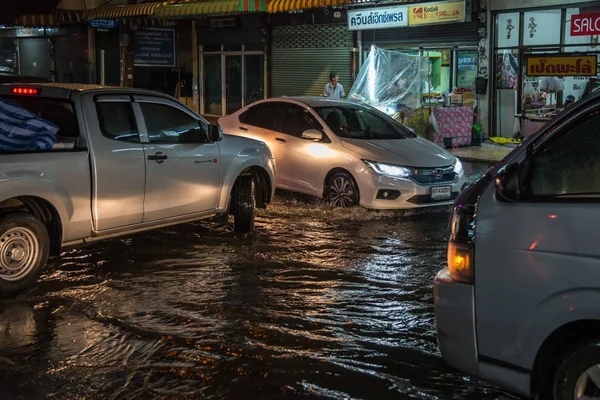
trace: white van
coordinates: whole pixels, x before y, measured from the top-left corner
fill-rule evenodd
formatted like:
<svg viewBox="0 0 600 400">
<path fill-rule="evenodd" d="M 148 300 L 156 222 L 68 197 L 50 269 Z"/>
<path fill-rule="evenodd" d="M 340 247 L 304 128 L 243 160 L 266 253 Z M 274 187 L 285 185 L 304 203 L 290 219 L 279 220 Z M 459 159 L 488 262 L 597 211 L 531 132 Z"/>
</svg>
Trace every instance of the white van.
<svg viewBox="0 0 600 400">
<path fill-rule="evenodd" d="M 466 373 L 492 382 L 503 389 L 522 396 L 543 399 L 600 399 L 600 93 L 594 93 L 572 106 L 528 139 L 459 196 L 454 204 L 449 229 L 448 265 L 435 277 L 434 294 L 438 343 L 444 358 L 448 363 Z"/>
</svg>

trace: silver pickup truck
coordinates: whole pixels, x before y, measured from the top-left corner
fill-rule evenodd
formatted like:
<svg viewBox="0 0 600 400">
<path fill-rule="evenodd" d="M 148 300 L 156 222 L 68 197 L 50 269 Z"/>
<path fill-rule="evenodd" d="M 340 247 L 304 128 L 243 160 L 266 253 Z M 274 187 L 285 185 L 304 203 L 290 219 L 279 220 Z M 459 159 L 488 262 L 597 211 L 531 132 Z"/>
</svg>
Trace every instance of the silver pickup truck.
<svg viewBox="0 0 600 400">
<path fill-rule="evenodd" d="M 242 232 L 254 229 L 254 208 L 266 208 L 275 191 L 275 160 L 265 143 L 249 139 L 224 135 L 218 126 L 211 125 L 199 115 L 172 97 L 149 91 L 124 88 L 111 88 L 87 85 L 41 83 L 0 85 L 0 97 L 57 126 L 56 141 L 48 151 L 0 152 L 0 293 L 12 294 L 35 285 L 50 256 L 59 255 L 62 248 L 131 233 L 218 216 L 233 215 L 235 231 Z M 9 117 L 0 112 L 0 124 L 7 123 Z"/>
</svg>

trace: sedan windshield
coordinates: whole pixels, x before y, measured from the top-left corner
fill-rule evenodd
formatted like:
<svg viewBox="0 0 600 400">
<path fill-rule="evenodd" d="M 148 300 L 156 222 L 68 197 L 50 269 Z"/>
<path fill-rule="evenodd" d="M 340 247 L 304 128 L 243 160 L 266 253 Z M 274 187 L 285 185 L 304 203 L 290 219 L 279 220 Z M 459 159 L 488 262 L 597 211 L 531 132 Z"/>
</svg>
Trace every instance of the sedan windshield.
<svg viewBox="0 0 600 400">
<path fill-rule="evenodd" d="M 375 140 L 405 139 L 415 137 L 413 133 L 402 127 L 386 116 L 377 111 L 371 110 L 365 107 L 355 106 L 333 106 L 331 107 L 315 107 L 315 110 L 327 124 L 330 129 L 339 137 L 352 139 Z"/>
</svg>

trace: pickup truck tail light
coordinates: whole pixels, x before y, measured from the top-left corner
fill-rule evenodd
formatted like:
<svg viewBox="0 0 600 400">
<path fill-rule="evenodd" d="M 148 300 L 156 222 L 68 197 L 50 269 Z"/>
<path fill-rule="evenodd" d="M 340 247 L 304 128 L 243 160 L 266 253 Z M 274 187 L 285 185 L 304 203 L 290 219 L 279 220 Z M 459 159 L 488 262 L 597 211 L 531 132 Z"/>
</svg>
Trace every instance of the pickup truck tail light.
<svg viewBox="0 0 600 400">
<path fill-rule="evenodd" d="M 35 88 L 27 88 L 17 87 L 13 87 L 11 90 L 12 94 L 25 95 L 36 95 L 40 94 L 40 90 Z"/>
</svg>

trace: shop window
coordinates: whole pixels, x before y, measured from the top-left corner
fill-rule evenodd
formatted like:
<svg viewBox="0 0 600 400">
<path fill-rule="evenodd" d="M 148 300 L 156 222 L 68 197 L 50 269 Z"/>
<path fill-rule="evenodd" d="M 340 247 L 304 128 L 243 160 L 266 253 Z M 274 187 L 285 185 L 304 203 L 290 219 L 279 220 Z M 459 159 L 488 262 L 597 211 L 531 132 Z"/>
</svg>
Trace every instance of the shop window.
<svg viewBox="0 0 600 400">
<path fill-rule="evenodd" d="M 262 44 L 246 44 L 244 48 L 246 52 L 247 51 L 263 51 L 264 49 L 264 45 Z"/>
<path fill-rule="evenodd" d="M 585 45 L 589 45 L 593 44 L 594 38 L 593 36 L 571 36 L 571 32 L 572 16 L 582 13 L 579 8 L 570 8 L 566 10 L 565 25 L 565 36 L 564 34 L 565 39 L 564 44 L 567 45 L 575 45 L 580 44 Z M 581 51 L 587 51 L 584 46 Z M 596 42 L 597 44 L 597 37 Z"/>
<path fill-rule="evenodd" d="M 522 31 L 523 43 L 525 46 L 546 45 L 560 45 L 561 37 L 560 29 L 556 28 L 561 26 L 561 10 L 536 10 L 538 11 L 525 12 L 524 14 L 523 33 Z"/>
<path fill-rule="evenodd" d="M 316 120 L 305 110 L 297 105 L 289 104 L 284 105 L 285 112 L 282 127 L 282 132 L 288 135 L 301 138 L 303 132 L 309 129 L 317 129 L 321 128 Z"/>
<path fill-rule="evenodd" d="M 477 77 L 477 51 L 456 51 L 457 65 L 456 86 L 459 88 L 464 88 L 475 89 L 475 81 Z"/>
<path fill-rule="evenodd" d="M 499 14 L 497 18 L 497 48 L 515 47 L 519 46 L 519 39 L 520 13 L 517 12 L 513 13 L 509 13 Z"/>
<path fill-rule="evenodd" d="M 127 102 L 97 102 L 96 106 L 99 124 L 101 132 L 105 137 L 115 140 L 131 142 L 139 142 L 139 137 L 136 122 L 131 103 Z"/>
<path fill-rule="evenodd" d="M 578 197 L 583 197 L 587 198 L 600 196 L 600 155 L 598 151 L 600 147 L 600 112 L 595 112 L 590 115 L 580 119 L 581 122 L 572 129 L 565 132 L 558 132 L 545 143 L 540 146 L 532 156 L 531 163 L 530 175 L 526 185 L 526 196 L 533 198 L 557 198 L 572 199 Z"/>
<path fill-rule="evenodd" d="M 518 77 L 518 51 L 504 50 L 497 53 L 496 58 L 496 67 L 497 89 L 517 89 Z"/>
<path fill-rule="evenodd" d="M 150 142 L 165 143 L 178 143 L 180 135 L 190 130 L 199 128 L 198 120 L 183 111 L 165 104 L 151 103 L 140 103 L 140 107 L 145 121 L 148 137 Z"/>
<path fill-rule="evenodd" d="M 242 45 L 240 44 L 225 44 L 223 47 L 223 51 L 242 51 Z"/>
<path fill-rule="evenodd" d="M 245 55 L 245 74 L 244 78 L 245 90 L 245 95 L 244 104 L 247 105 L 264 98 L 264 68 L 263 55 Z"/>
</svg>

